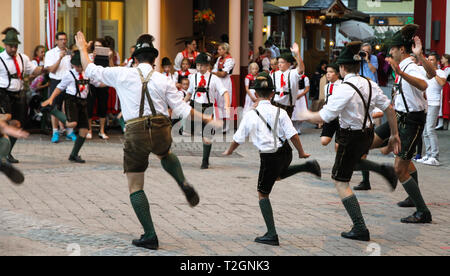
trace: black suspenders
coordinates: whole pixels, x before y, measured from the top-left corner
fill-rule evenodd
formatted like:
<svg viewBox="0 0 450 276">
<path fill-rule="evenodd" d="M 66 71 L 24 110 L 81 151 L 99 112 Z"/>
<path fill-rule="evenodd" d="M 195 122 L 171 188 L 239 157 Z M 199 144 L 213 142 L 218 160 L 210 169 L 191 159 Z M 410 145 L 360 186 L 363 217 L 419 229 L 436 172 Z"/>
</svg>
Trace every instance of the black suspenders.
<svg viewBox="0 0 450 276">
<path fill-rule="evenodd" d="M 405 108 L 408 114 L 410 112 L 409 109 L 404 92 L 402 86 L 402 82 L 403 78 L 401 76 L 400 79 L 398 86 L 399 91 L 402 97 L 403 103 L 404 101 Z M 410 63 L 401 71 L 405 72 L 409 65 L 413 64 L 411 63 Z"/>
<path fill-rule="evenodd" d="M 12 78 L 19 78 L 19 77 L 17 73 L 13 75 L 12 76 L 4 60 L 0 56 L 0 60 L 3 64 L 6 70 L 8 77 L 8 85 L 5 89 L 7 90 L 10 87 Z M 23 80 L 24 70 L 24 64 L 23 57 L 19 54 L 17 55 L 20 57 L 22 65 L 22 69 L 21 76 Z"/>
<path fill-rule="evenodd" d="M 288 78 L 288 92 L 290 100 L 290 106 L 294 106 L 293 105 L 292 91 L 290 78 L 291 74 L 291 71 L 289 71 Z M 273 79 L 275 91 L 275 94 L 279 95 L 282 93 L 278 92 L 277 91 L 277 87 L 275 75 L 275 71 L 273 74 Z M 285 87 L 280 88 L 282 89 Z M 283 72 L 280 73 L 283 74 Z"/>
<path fill-rule="evenodd" d="M 345 82 L 343 83 L 347 84 L 353 88 L 358 94 L 361 98 L 362 99 L 365 111 L 365 116 L 363 124 L 362 130 L 366 129 L 367 120 L 369 119 L 370 123 L 370 128 L 373 128 L 373 124 L 372 119 L 369 113 L 370 109 L 370 105 L 372 98 L 372 86 L 370 82 L 367 78 L 363 77 L 361 77 L 367 80 L 369 87 L 369 95 L 368 102 L 366 103 L 362 94 L 360 90 L 353 84 L 349 82 Z"/>
<path fill-rule="evenodd" d="M 272 127 L 270 125 L 260 113 L 257 109 L 254 109 L 257 114 L 261 120 L 265 123 L 267 127 L 274 136 L 275 137 L 277 137 L 279 141 L 283 144 L 286 142 L 284 141 L 279 137 L 277 133 L 273 131 Z M 275 125 L 277 125 L 280 112 L 280 108 L 278 108 L 278 111 L 275 123 Z"/>
<path fill-rule="evenodd" d="M 89 83 L 85 83 L 86 81 L 87 80 L 83 80 L 83 84 L 80 80 L 77 80 L 73 72 L 72 71 L 72 70 L 69 71 L 73 77 L 75 81 L 76 91 L 76 97 L 81 98 L 81 93 L 79 87 L 80 84 L 85 85 L 89 85 Z"/>
<path fill-rule="evenodd" d="M 211 104 L 211 101 L 209 95 L 210 83 L 212 78 L 212 74 L 210 74 L 207 85 L 206 91 L 208 102 L 208 104 Z M 197 92 L 205 92 L 203 91 L 198 91 L 198 87 L 197 84 L 198 86 L 197 79 L 198 81 L 197 75 L 198 75 L 196 72 L 195 77 L 195 87 L 194 102 L 196 97 Z"/>
</svg>

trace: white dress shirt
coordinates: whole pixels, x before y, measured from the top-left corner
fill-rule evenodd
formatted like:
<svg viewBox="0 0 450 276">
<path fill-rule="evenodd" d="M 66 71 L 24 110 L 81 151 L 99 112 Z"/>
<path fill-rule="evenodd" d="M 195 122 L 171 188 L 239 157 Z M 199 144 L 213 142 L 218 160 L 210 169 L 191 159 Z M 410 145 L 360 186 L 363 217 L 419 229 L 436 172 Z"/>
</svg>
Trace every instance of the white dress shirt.
<svg viewBox="0 0 450 276">
<path fill-rule="evenodd" d="M 18 78 L 11 79 L 10 85 L 9 83 L 9 79 L 8 72 L 3 64 L 0 61 L 0 88 L 7 88 L 8 91 L 15 92 L 20 92 L 23 88 L 23 81 Z M 23 71 L 23 76 L 27 75 L 31 75 L 37 67 L 37 66 L 32 63 L 28 57 L 24 54 L 17 54 L 16 59 L 20 69 L 22 75 Z M 14 61 L 12 57 L 4 50 L 0 55 L 7 67 L 9 71 L 9 73 L 13 75 L 17 73 Z M 23 65 L 20 57 L 21 56 L 23 60 Z M 9 84 L 9 88 L 8 89 L 8 84 Z"/>
<path fill-rule="evenodd" d="M 298 94 L 298 85 L 302 75 L 298 74 L 297 69 L 290 69 L 284 72 L 279 70 L 272 74 L 271 75 L 277 92 L 282 93 L 283 95 L 277 93 L 274 97 L 274 102 L 287 106 L 295 106 L 296 98 Z M 289 92 L 289 78 L 291 85 L 290 84 L 292 99 L 292 104 L 290 101 L 290 96 L 283 93 L 288 92 Z M 285 83 L 284 87 L 281 87 L 281 77 L 282 73 L 284 76 L 284 81 Z"/>
<path fill-rule="evenodd" d="M 427 107 L 427 102 L 422 91 L 410 84 L 406 81 L 402 79 L 402 87 L 405 98 L 410 112 L 417 112 L 424 111 Z M 401 70 L 407 74 L 414 77 L 425 81 L 427 80 L 423 73 L 420 69 L 418 65 L 415 64 L 411 58 L 406 58 L 399 65 Z M 407 111 L 401 94 L 397 88 L 396 94 L 394 99 L 395 105 L 395 110 L 406 113 Z M 400 77 L 397 83 L 400 82 Z"/>
<path fill-rule="evenodd" d="M 58 84 L 57 88 L 61 90 L 61 91 L 65 91 L 65 93 L 73 96 L 77 96 L 77 91 L 75 79 L 71 73 L 72 72 L 77 80 L 79 80 L 80 76 L 78 72 L 74 69 L 71 69 L 64 75 L 62 81 Z M 80 95 L 82 99 L 86 99 L 89 93 L 89 84 L 88 84 L 84 86 L 84 90 L 80 90 Z M 100 87 L 101 83 L 93 80 L 89 82 L 96 87 Z M 83 75 L 83 79 L 85 80 L 89 80 L 89 77 L 88 79 L 84 73 Z"/>
<path fill-rule="evenodd" d="M 49 76 L 51 79 L 58 80 L 62 80 L 64 74 L 72 68 L 71 63 L 71 57 L 70 55 L 66 55 L 61 61 L 59 66 L 56 72 L 54 73 L 50 73 Z M 44 67 L 47 68 L 52 66 L 57 63 L 60 57 L 61 49 L 58 47 L 56 47 L 51 50 L 48 51 L 45 56 L 45 63 Z"/>
<path fill-rule="evenodd" d="M 333 83 L 330 82 L 326 84 L 324 88 L 325 94 L 325 103 L 326 105 L 327 101 L 331 95 L 331 93 L 333 93 L 337 87 L 338 86 L 342 83 L 342 80 L 339 79 Z M 333 91 L 331 91 L 331 85 L 333 85 Z"/>
<path fill-rule="evenodd" d="M 276 128 L 277 137 L 274 136 L 262 119 L 258 116 L 256 112 L 252 110 L 245 115 L 238 129 L 233 138 L 234 141 L 239 144 L 243 144 L 249 136 L 254 145 L 262 152 L 274 152 L 283 145 L 278 137 L 284 141 L 290 139 L 297 134 L 297 130 L 294 128 L 293 124 L 286 111 L 280 108 L 280 114 L 277 129 Z M 261 115 L 274 130 L 276 116 L 279 108 L 272 105 L 269 101 L 266 100 L 259 102 L 257 109 Z"/>
<path fill-rule="evenodd" d="M 441 97 L 443 86 L 442 86 L 437 82 L 436 77 L 431 78 L 433 79 L 427 79 L 428 87 L 426 91 L 428 106 L 440 106 L 441 102 Z M 437 77 L 446 79 L 447 78 L 447 74 L 442 70 L 441 69 L 437 69 L 436 71 Z M 426 76 L 426 72 L 425 68 L 421 67 L 420 68 L 424 73 Z"/>
<path fill-rule="evenodd" d="M 350 85 L 342 83 L 341 85 L 337 86 L 328 100 L 328 102 L 319 113 L 321 117 L 325 122 L 329 123 L 339 116 L 340 118 L 340 127 L 344 129 L 361 130 L 362 128 L 365 116 L 365 111 L 364 104 L 361 98 L 355 90 Z M 371 81 L 372 89 L 372 99 L 370 103 L 369 114 L 372 114 L 375 107 L 377 107 L 383 111 L 385 111 L 390 105 L 390 101 L 380 88 L 375 82 Z M 366 79 L 354 74 L 349 74 L 344 78 L 344 82 L 348 82 L 354 84 L 361 92 L 364 97 L 365 102 L 367 103 L 369 95 L 369 84 Z M 370 126 L 370 122 L 368 119 L 366 128 Z"/>
<path fill-rule="evenodd" d="M 139 117 L 142 88 L 142 83 L 137 68 L 141 69 L 145 79 L 153 69 L 150 64 L 140 64 L 135 68 L 116 67 L 104 68 L 91 63 L 86 69 L 86 77 L 95 81 L 101 82 L 106 85 L 115 88 L 119 97 L 125 122 Z M 168 108 L 171 108 L 175 117 L 180 117 L 184 118 L 189 116 L 191 109 L 190 105 L 183 101 L 183 97 L 178 91 L 174 83 L 170 81 L 162 74 L 158 72 L 154 72 L 148 84 L 148 89 L 157 113 L 169 116 Z M 145 99 L 144 116 L 148 116 L 152 115 L 148 101 Z"/>
<path fill-rule="evenodd" d="M 224 93 L 228 91 L 223 85 L 223 84 L 219 77 L 208 72 L 204 75 L 206 82 L 205 88 L 207 88 L 209 82 L 209 102 L 207 97 L 207 93 L 196 92 L 195 88 L 198 87 L 201 80 L 201 73 L 198 72 L 189 76 L 190 81 L 190 85 L 188 91 L 188 93 L 192 95 L 192 99 L 197 103 L 202 104 L 206 104 L 210 103 L 214 104 L 216 95 L 223 96 Z M 197 83 L 195 83 L 195 76 L 197 76 Z M 210 76 L 211 76 L 211 80 L 209 81 Z"/>
</svg>

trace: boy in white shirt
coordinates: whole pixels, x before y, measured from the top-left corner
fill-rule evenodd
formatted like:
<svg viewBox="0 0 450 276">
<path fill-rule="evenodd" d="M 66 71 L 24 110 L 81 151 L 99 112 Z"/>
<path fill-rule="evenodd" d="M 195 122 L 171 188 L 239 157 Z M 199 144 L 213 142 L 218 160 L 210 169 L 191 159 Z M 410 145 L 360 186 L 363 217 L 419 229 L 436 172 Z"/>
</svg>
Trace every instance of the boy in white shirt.
<svg viewBox="0 0 450 276">
<path fill-rule="evenodd" d="M 278 236 L 275 227 L 272 208 L 270 201 L 269 196 L 276 181 L 287 178 L 299 172 L 309 172 L 321 178 L 321 170 L 317 161 L 310 161 L 300 165 L 290 166 L 292 159 L 292 149 L 289 144 L 288 140 L 291 140 L 298 152 L 300 158 L 308 158 L 311 156 L 304 152 L 299 136 L 290 119 L 287 112 L 270 104 L 270 99 L 274 96 L 273 87 L 273 83 L 269 74 L 264 72 L 258 75 L 255 85 L 255 88 L 258 99 L 258 105 L 254 110 L 247 113 L 240 125 L 234 137 L 234 141 L 224 155 L 230 155 L 250 136 L 254 144 L 260 151 L 261 164 L 258 182 L 259 205 L 267 227 L 267 232 L 264 236 L 256 238 L 255 242 L 269 245 L 278 246 L 279 242 Z"/>
</svg>

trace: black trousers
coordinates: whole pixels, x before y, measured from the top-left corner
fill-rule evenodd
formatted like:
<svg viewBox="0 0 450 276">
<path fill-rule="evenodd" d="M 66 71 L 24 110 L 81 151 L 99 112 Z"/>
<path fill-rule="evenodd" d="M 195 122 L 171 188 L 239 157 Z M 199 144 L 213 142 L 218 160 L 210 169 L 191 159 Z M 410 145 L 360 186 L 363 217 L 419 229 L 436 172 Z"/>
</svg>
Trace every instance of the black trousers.
<svg viewBox="0 0 450 276">
<path fill-rule="evenodd" d="M 93 113 L 94 108 L 97 103 L 97 110 L 96 115 L 101 118 L 106 118 L 107 112 L 107 108 L 109 93 L 109 87 L 102 87 L 98 88 L 94 86 L 90 85 L 90 92 L 91 92 L 88 98 L 88 112 L 89 118 L 92 118 L 94 114 Z"/>
<path fill-rule="evenodd" d="M 20 122 L 22 127 L 24 126 L 27 111 L 27 107 L 25 93 L 24 91 L 13 92 L 7 91 L 4 89 L 0 89 L 0 114 L 11 114 L 12 120 L 16 120 Z"/>
</svg>

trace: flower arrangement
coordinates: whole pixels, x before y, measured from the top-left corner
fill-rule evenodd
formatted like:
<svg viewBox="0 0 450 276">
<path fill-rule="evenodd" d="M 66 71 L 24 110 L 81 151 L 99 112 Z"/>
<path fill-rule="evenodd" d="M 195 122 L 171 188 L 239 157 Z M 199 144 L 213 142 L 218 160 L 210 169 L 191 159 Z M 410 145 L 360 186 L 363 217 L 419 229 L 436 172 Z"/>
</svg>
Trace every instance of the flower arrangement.
<svg viewBox="0 0 450 276">
<path fill-rule="evenodd" d="M 194 11 L 195 15 L 194 18 L 194 22 L 202 24 L 203 23 L 209 24 L 213 24 L 215 22 L 215 18 L 216 16 L 211 9 L 207 9 L 203 10 L 196 10 Z"/>
</svg>

